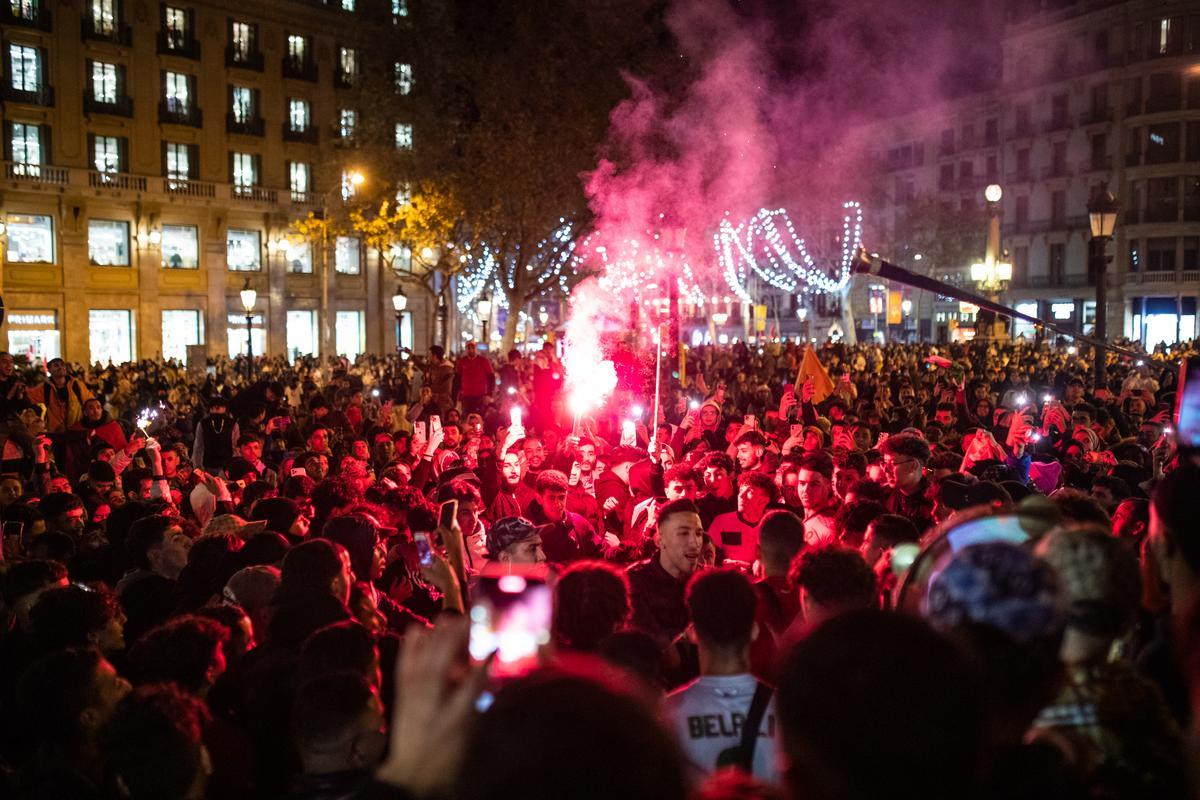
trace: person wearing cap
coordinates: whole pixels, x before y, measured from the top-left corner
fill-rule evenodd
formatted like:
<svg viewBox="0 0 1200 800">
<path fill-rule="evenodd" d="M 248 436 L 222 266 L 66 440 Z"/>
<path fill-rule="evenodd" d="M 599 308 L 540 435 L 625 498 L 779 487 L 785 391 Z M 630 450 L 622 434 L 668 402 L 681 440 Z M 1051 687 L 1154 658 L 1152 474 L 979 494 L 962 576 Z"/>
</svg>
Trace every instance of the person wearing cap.
<svg viewBox="0 0 1200 800">
<path fill-rule="evenodd" d="M 684 453 L 688 445 L 698 441 L 702 441 L 708 450 L 723 452 L 726 448 L 721 422 L 721 407 L 715 399 L 709 398 L 702 403 L 699 408 L 688 412 L 681 422 L 670 443 L 673 453 Z"/>
<path fill-rule="evenodd" d="M 240 436 L 238 424 L 227 412 L 227 403 L 224 397 L 216 395 L 209 401 L 208 412 L 196 425 L 192 454 L 192 461 L 197 468 L 212 472 L 216 472 L 223 468 L 226 461 L 234 455 L 234 444 Z"/>
<path fill-rule="evenodd" d="M 531 521 L 522 517 L 508 517 L 498 520 L 486 533 L 486 552 L 489 561 L 505 564 L 541 564 L 547 560 L 539 530 Z"/>
<path fill-rule="evenodd" d="M 280 570 L 276 567 L 268 565 L 255 565 L 241 569 L 230 576 L 222 591 L 222 600 L 240 606 L 246 613 L 257 636 L 265 637 L 270 617 L 272 601 L 280 583 Z"/>
</svg>

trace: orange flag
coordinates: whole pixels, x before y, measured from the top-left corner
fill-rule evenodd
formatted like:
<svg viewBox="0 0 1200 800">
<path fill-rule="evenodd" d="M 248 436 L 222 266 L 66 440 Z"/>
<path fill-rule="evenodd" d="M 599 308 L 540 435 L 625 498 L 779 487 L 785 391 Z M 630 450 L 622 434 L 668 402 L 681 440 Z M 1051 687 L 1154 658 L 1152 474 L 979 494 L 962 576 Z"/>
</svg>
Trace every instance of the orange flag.
<svg viewBox="0 0 1200 800">
<path fill-rule="evenodd" d="M 796 380 L 797 391 L 808 380 L 812 379 L 814 390 L 813 403 L 817 405 L 833 393 L 834 385 L 812 347 L 806 347 Z"/>
</svg>

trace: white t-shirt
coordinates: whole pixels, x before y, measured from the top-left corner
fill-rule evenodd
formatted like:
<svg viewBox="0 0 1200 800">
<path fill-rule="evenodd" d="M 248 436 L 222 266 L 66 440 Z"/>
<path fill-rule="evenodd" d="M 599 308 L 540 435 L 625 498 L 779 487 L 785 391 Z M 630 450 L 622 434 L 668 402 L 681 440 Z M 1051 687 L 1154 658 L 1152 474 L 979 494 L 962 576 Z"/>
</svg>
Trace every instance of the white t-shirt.
<svg viewBox="0 0 1200 800">
<path fill-rule="evenodd" d="M 670 694 L 664 701 L 665 715 L 689 762 L 689 773 L 693 779 L 700 779 L 716 770 L 719 753 L 740 744 L 743 724 L 749 710 L 758 682 L 752 674 L 703 676 Z M 779 783 L 776 759 L 777 731 L 775 717 L 775 695 L 772 694 L 762 720 L 753 760 L 753 775 L 770 783 Z"/>
</svg>

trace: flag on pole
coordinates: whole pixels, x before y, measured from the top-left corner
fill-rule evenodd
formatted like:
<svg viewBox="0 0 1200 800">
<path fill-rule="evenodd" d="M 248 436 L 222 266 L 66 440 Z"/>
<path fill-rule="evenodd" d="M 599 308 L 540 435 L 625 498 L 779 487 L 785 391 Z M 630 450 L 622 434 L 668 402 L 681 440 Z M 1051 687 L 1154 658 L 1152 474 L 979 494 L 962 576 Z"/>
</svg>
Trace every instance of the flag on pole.
<svg viewBox="0 0 1200 800">
<path fill-rule="evenodd" d="M 814 389 L 813 404 L 819 404 L 833 393 L 834 385 L 812 347 L 806 347 L 799 370 L 796 382 L 797 392 L 806 381 L 812 380 Z"/>
</svg>

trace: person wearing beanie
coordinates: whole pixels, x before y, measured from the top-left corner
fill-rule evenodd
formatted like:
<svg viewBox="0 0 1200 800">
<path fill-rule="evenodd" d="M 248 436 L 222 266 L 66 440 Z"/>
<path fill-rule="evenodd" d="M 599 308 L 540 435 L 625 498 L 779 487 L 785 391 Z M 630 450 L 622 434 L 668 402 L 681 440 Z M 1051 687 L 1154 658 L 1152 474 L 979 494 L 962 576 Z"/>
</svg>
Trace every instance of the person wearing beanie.
<svg viewBox="0 0 1200 800">
<path fill-rule="evenodd" d="M 302 512 L 300 505 L 294 499 L 282 497 L 260 499 L 254 506 L 250 519 L 266 521 L 266 530 L 284 535 L 293 544 L 300 542 L 309 534 L 309 520 Z"/>
</svg>

